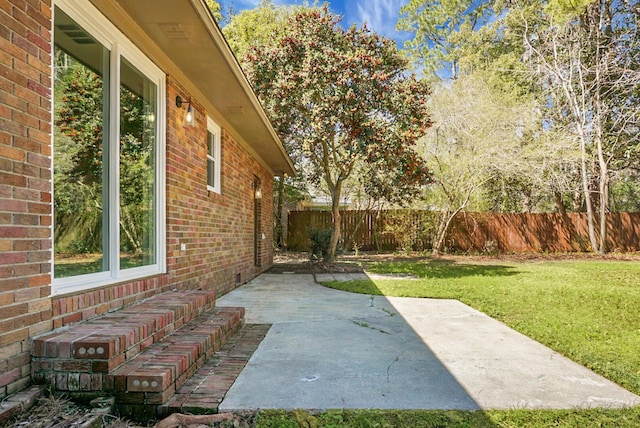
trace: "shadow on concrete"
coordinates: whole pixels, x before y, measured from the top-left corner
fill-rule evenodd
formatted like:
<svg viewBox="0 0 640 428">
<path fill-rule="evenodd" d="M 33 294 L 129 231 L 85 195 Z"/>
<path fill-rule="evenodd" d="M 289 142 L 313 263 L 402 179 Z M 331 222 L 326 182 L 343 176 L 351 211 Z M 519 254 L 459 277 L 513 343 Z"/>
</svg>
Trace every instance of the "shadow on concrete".
<svg viewBox="0 0 640 428">
<path fill-rule="evenodd" d="M 365 287 L 359 294 L 330 289 L 316 283 L 312 274 L 265 274 L 219 299 L 218 306 L 245 306 L 247 323 L 272 324 L 271 329 L 221 404 L 220 410 L 293 409 L 321 410 L 332 409 L 430 409 L 463 411 L 493 409 L 561 409 L 634 406 L 640 403 L 639 397 L 497 321 L 455 300 L 409 298 L 381 296 L 374 279 L 353 272 Z M 396 274 L 433 275 L 515 275 L 517 271 L 506 266 L 470 266 L 461 272 L 451 272 L 465 267 L 449 260 L 429 261 L 417 271 L 397 270 Z M 484 416 L 482 425 L 490 426 L 491 422 Z"/>
<path fill-rule="evenodd" d="M 480 410 L 481 406 L 476 402 L 387 298 L 343 292 L 323 287 L 315 283 L 312 275 L 270 274 L 262 276 L 222 297 L 217 306 L 245 306 L 247 323 L 268 323 L 273 325 L 267 335 L 220 405 L 220 411 L 268 409 L 296 409 L 317 410 L 340 409 L 379 409 L 412 410 L 421 409 L 463 411 Z M 482 426 L 492 426 L 488 418 L 481 417 Z M 455 419 L 455 412 L 449 415 Z"/>
</svg>

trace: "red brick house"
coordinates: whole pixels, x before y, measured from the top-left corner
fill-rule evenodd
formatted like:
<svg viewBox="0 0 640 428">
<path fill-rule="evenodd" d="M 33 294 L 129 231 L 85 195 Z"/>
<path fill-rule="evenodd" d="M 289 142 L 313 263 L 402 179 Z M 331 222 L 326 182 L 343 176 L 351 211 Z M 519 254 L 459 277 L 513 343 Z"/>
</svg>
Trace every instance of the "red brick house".
<svg viewBox="0 0 640 428">
<path fill-rule="evenodd" d="M 28 386 L 32 380 L 33 338 L 90 320 L 156 295 L 198 289 L 221 295 L 259 274 L 272 263 L 272 177 L 293 173 L 293 166 L 203 0 L 0 0 L 0 399 Z"/>
</svg>

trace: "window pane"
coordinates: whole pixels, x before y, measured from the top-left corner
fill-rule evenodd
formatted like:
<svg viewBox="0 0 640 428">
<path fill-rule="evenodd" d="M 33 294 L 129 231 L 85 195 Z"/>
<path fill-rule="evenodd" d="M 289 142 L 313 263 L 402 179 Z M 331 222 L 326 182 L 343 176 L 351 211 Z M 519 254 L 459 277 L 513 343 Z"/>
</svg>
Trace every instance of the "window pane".
<svg viewBox="0 0 640 428">
<path fill-rule="evenodd" d="M 157 86 L 129 62 L 123 58 L 121 62 L 120 113 L 120 151 L 119 156 L 120 166 L 120 269 L 135 267 L 156 264 L 156 206 L 155 202 L 156 176 L 156 149 Z"/>
<path fill-rule="evenodd" d="M 208 148 L 207 165 L 207 182 L 208 186 L 215 187 L 216 182 L 215 171 L 215 137 L 212 132 L 208 131 L 207 134 L 207 144 Z"/>
<path fill-rule="evenodd" d="M 54 239 L 55 246 L 54 267 L 54 277 L 59 278 L 99 272 L 108 270 L 108 194 L 108 135 L 109 77 L 109 51 L 60 10 L 56 8 L 54 27 Z"/>
<path fill-rule="evenodd" d="M 207 182 L 208 186 L 215 187 L 216 182 L 215 171 L 215 161 L 208 159 L 207 162 L 207 174 L 208 180 Z"/>
<path fill-rule="evenodd" d="M 215 155 L 215 140 L 213 132 L 207 131 L 208 151 L 208 156 L 209 156 L 213 158 Z"/>
</svg>

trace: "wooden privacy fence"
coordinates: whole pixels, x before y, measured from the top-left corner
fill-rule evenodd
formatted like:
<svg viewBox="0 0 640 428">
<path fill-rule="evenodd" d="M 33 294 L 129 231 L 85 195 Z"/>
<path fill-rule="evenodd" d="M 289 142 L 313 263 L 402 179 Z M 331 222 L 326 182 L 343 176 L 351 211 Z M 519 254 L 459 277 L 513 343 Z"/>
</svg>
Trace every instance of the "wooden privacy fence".
<svg viewBox="0 0 640 428">
<path fill-rule="evenodd" d="M 586 213 L 545 213 L 537 214 L 521 213 L 511 214 L 462 212 L 458 214 L 451 223 L 445 242 L 446 250 L 454 252 L 471 252 L 494 251 L 505 253 L 544 252 L 567 252 L 590 251 Z M 341 211 L 342 242 L 346 250 L 358 249 L 368 251 L 393 251 L 401 248 L 398 241 L 402 236 L 400 229 L 409 234 L 413 250 L 431 249 L 434 219 L 438 212 L 415 210 L 388 210 L 383 211 Z M 640 250 L 640 213 L 610 213 L 607 217 L 607 250 L 612 251 L 632 252 Z M 309 230 L 331 229 L 331 213 L 322 211 L 291 211 L 289 215 L 287 241 L 288 248 L 295 251 L 309 251 Z"/>
</svg>

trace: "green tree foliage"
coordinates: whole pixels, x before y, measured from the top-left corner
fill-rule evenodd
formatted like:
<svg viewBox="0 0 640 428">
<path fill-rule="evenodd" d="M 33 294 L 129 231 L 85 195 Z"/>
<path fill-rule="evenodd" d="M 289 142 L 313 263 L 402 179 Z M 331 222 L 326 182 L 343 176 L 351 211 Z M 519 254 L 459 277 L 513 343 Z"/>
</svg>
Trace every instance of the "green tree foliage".
<svg viewBox="0 0 640 428">
<path fill-rule="evenodd" d="M 487 210 L 487 192 L 493 183 L 518 181 L 513 187 L 518 189 L 520 195 L 525 195 L 535 187 L 534 168 L 547 154 L 547 150 L 536 150 L 530 143 L 531 137 L 537 130 L 537 118 L 529 103 L 521 103 L 510 95 L 491 86 L 480 72 L 461 77 L 449 85 L 440 85 L 431 99 L 434 124 L 420 144 L 433 179 L 433 183 L 426 192 L 426 204 L 440 213 L 434 229 L 433 249 L 436 253 L 443 250 L 445 235 L 454 216 L 462 210 Z"/>
<path fill-rule="evenodd" d="M 242 59 L 252 47 L 275 47 L 279 41 L 285 37 L 288 31 L 289 18 L 295 14 L 304 10 L 310 10 L 312 7 L 305 4 L 301 6 L 288 6 L 274 5 L 271 0 L 263 0 L 256 8 L 244 10 L 237 14 L 232 14 L 227 24 L 222 29 L 224 35 L 237 58 Z M 283 233 L 284 228 L 282 216 L 282 211 L 288 206 L 304 200 L 308 193 L 307 184 L 302 177 L 279 177 L 274 188 L 274 216 L 275 220 L 274 237 L 275 245 L 281 247 L 285 245 Z"/>
<path fill-rule="evenodd" d="M 354 27 L 344 30 L 339 25 L 339 17 L 331 14 L 326 7 L 297 13 L 289 22 L 289 33 L 274 47 L 258 47 L 250 50 L 244 62 L 247 75 L 276 128 L 290 151 L 300 160 L 298 167 L 312 183 L 323 183 L 331 195 L 333 218 L 331 250 L 325 257 L 333 261 L 340 234 L 339 205 L 343 185 L 356 168 L 363 167 L 362 179 L 368 192 L 395 202 L 401 202 L 415 195 L 429 177 L 424 164 L 412 147 L 430 124 L 427 106 L 429 87 L 406 72 L 407 61 L 396 49 L 394 43 L 367 30 Z"/>
<path fill-rule="evenodd" d="M 250 9 L 244 10 L 237 14 L 232 16 L 228 24 L 223 28 L 223 32 L 232 50 L 238 58 L 243 58 L 251 47 L 262 46 L 275 46 L 285 35 L 287 31 L 287 21 L 290 15 L 295 14 L 295 7 L 275 6 L 271 0 L 262 0 L 259 6 L 254 9 Z"/>
<path fill-rule="evenodd" d="M 214 18 L 217 22 L 220 22 L 223 18 L 220 5 L 216 0 L 205 0 L 205 2 L 212 14 Z"/>
<path fill-rule="evenodd" d="M 594 4 L 595 0 L 550 0 L 541 6 L 543 6 L 545 13 L 545 15 L 554 21 L 562 23 L 584 14 L 589 6 Z"/>
<path fill-rule="evenodd" d="M 489 180 L 480 192 L 484 208 L 515 210 L 536 207 L 552 207 L 554 202 L 558 210 L 586 210 L 590 220 L 590 237 L 594 251 L 606 252 L 606 218 L 608 210 L 630 207 L 639 176 L 640 82 L 639 71 L 640 39 L 637 26 L 640 9 L 639 0 L 543 0 L 529 1 L 497 0 L 493 2 L 476 1 L 428 2 L 412 1 L 405 7 L 398 27 L 416 33 L 408 48 L 412 55 L 424 61 L 426 70 L 432 71 L 453 65 L 452 78 L 481 73 L 485 82 L 518 103 L 529 104 L 538 117 L 538 128 L 522 147 L 516 158 L 537 160 L 509 175 L 501 175 Z M 548 194 L 536 196 L 536 191 L 546 190 Z M 486 10 L 493 14 L 486 20 Z M 499 162 L 500 157 L 493 157 L 492 162 Z"/>
<path fill-rule="evenodd" d="M 399 30 L 408 31 L 414 33 L 413 39 L 408 41 L 405 46 L 418 65 L 423 66 L 426 72 L 438 75 L 442 74 L 441 70 L 445 67 L 449 69 L 444 76 L 456 79 L 460 74 L 460 61 L 463 48 L 468 44 L 474 33 L 485 25 L 493 13 L 490 0 L 443 0 L 435 2 L 424 0 L 410 0 L 408 4 L 402 7 L 400 11 L 401 15 L 397 26 Z"/>
</svg>

